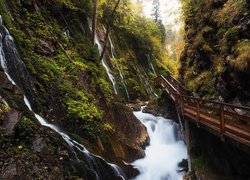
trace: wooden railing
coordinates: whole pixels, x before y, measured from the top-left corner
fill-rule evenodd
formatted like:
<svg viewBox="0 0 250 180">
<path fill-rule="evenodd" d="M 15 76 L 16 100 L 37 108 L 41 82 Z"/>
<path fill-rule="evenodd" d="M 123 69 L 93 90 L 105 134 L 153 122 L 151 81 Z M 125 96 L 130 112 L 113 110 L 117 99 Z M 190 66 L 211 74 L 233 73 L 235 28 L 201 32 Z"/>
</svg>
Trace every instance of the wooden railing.
<svg viewBox="0 0 250 180">
<path fill-rule="evenodd" d="M 191 93 L 180 83 L 172 76 L 170 75 L 166 77 L 160 76 L 155 79 L 155 86 L 162 89 L 166 91 L 175 103 L 183 116 L 187 117 L 191 120 L 196 123 L 198 127 L 206 128 L 216 135 L 220 137 L 224 140 L 226 138 L 230 138 L 245 145 L 250 146 L 250 107 L 239 106 L 231 104 L 220 102 L 202 99 L 191 96 Z"/>
</svg>

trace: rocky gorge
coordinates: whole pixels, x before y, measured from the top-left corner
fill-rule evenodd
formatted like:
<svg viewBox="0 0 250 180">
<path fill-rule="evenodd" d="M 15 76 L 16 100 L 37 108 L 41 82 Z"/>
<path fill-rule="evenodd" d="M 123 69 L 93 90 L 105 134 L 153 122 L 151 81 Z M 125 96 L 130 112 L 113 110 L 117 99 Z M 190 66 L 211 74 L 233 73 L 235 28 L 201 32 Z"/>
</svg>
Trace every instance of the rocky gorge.
<svg viewBox="0 0 250 180">
<path fill-rule="evenodd" d="M 0 122 L 0 179 L 78 179 L 95 180 L 134 179 L 138 180 L 185 179 L 249 179 L 249 150 L 238 143 L 231 143 L 223 138 L 219 138 L 204 130 L 180 113 L 177 106 L 169 94 L 155 87 L 155 78 L 159 76 L 166 77 L 171 74 L 186 86 L 189 96 L 239 105 L 248 106 L 249 96 L 249 2 L 245 0 L 200 0 L 183 0 L 174 2 L 169 0 L 167 4 L 174 5 L 178 2 L 183 13 L 184 29 L 178 30 L 184 39 L 162 21 L 168 17 L 158 19 L 159 7 L 163 2 L 158 0 L 151 1 L 154 12 L 153 19 L 143 16 L 143 1 L 115 0 L 2 0 L 0 4 Z M 169 52 L 170 45 L 176 44 L 173 52 Z M 179 60 L 178 54 L 185 46 Z"/>
</svg>

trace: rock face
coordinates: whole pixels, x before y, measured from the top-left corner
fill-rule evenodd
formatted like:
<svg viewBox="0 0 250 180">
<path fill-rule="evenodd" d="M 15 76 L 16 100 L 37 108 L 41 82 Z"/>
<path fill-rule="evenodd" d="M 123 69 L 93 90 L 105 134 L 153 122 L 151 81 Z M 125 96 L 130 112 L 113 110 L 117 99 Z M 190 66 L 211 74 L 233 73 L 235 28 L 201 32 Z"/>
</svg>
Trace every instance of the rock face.
<svg viewBox="0 0 250 180">
<path fill-rule="evenodd" d="M 107 117 L 114 126 L 115 131 L 115 135 L 118 136 L 121 141 L 128 146 L 128 148 L 134 149 L 134 152 L 131 152 L 133 153 L 126 155 L 130 158 L 127 158 L 130 162 L 135 160 L 144 156 L 144 152 L 143 152 L 142 148 L 148 141 L 148 136 L 147 131 L 144 125 L 143 126 L 140 122 L 125 105 L 119 104 L 114 104 L 110 106 L 109 110 L 109 114 L 107 114 Z M 138 151 L 139 149 L 138 155 L 134 154 L 137 148 Z"/>
<path fill-rule="evenodd" d="M 242 103 L 245 104 L 250 100 L 249 77 L 250 60 L 249 57 L 250 37 L 249 33 L 250 29 L 250 15 L 249 2 L 246 0 L 221 0 L 208 2 L 204 0 L 198 1 L 186 1 L 188 2 L 184 8 L 186 12 L 185 21 L 185 40 L 187 44 L 181 58 L 182 65 L 181 68 L 182 80 L 189 89 L 196 92 L 201 96 L 206 96 L 210 98 L 214 96 L 222 96 L 226 102 L 233 102 L 234 98 L 239 98 Z"/>
<path fill-rule="evenodd" d="M 178 121 L 178 118 L 176 110 L 175 105 L 171 99 L 169 98 L 167 94 L 163 93 L 157 101 L 150 101 L 148 105 L 143 109 L 143 112 L 148 113 L 150 113 L 156 116 L 162 116 L 168 119 L 173 119 L 174 121 Z"/>
<path fill-rule="evenodd" d="M 113 103 L 115 104 L 110 104 L 106 106 L 107 110 L 106 118 L 107 118 L 109 123 L 113 125 L 114 131 L 109 134 L 109 145 L 104 146 L 104 150 L 102 153 L 104 157 L 106 157 L 114 162 L 117 162 L 125 171 L 128 177 L 129 178 L 133 177 L 138 174 L 137 170 L 133 169 L 133 167 L 125 164 L 121 162 L 121 160 L 127 163 L 131 163 L 137 159 L 144 157 L 144 152 L 143 148 L 148 144 L 149 140 L 148 134 L 145 126 L 141 124 L 139 120 L 134 116 L 131 110 L 124 105 L 120 103 Z"/>
<path fill-rule="evenodd" d="M 95 179 L 95 173 L 86 167 L 87 162 L 77 162 L 73 160 L 75 156 L 66 146 L 57 134 L 38 125 L 33 115 L 24 104 L 23 95 L 25 94 L 29 100 L 34 111 L 58 126 L 87 147 L 92 152 L 105 157 L 108 161 L 117 163 L 125 169 L 129 177 L 135 176 L 137 172 L 130 166 L 125 166 L 123 162 L 131 162 L 144 156 L 143 148 L 149 141 L 146 129 L 134 116 L 132 112 L 125 106 L 121 102 L 114 94 L 106 73 L 100 62 L 97 50 L 91 43 L 91 34 L 87 19 L 90 7 L 82 2 L 47 1 L 39 2 L 35 0 L 31 3 L 27 1 L 12 1 L 0 2 L 0 14 L 4 17 L 0 24 L 1 42 L 2 42 L 9 74 L 18 86 L 13 86 L 1 70 L 0 75 L 0 94 L 9 102 L 10 110 L 5 114 L 3 124 L 4 132 L 0 138 L 0 148 L 9 154 L 0 154 L 0 162 L 4 162 L 0 168 L 0 177 L 10 178 L 17 177 L 26 178 L 25 170 L 29 171 L 27 175 L 35 178 L 50 179 L 84 178 Z M 143 68 L 137 68 L 141 65 L 135 59 L 135 55 L 129 53 L 131 64 L 121 67 L 127 71 L 131 66 L 134 71 L 126 72 L 129 81 L 128 84 L 134 92 L 134 98 L 143 97 L 153 93 L 149 83 L 150 78 L 146 73 L 151 69 Z M 115 179 L 113 170 L 100 157 L 96 162 L 105 179 Z M 147 79 L 147 86 L 136 81 Z M 69 32 L 66 37 L 63 32 L 66 26 Z M 137 69 L 141 74 L 140 78 L 137 77 Z"/>
<path fill-rule="evenodd" d="M 5 135 L 9 136 L 14 134 L 14 128 L 16 124 L 20 119 L 21 117 L 21 113 L 18 111 L 14 109 L 10 109 L 6 114 L 4 119 L 3 122 L 3 127 L 5 130 Z"/>
<path fill-rule="evenodd" d="M 17 122 L 21 119 L 22 115 L 22 110 L 20 109 L 10 108 L 9 105 L 6 104 L 8 102 L 5 102 L 5 105 L 7 106 L 7 110 L 8 111 L 4 112 L 2 122 L 3 134 L 7 136 L 13 136 L 14 134 L 14 128 Z M 16 100 L 22 98 L 23 94 L 23 93 L 18 86 L 14 85 L 11 84 L 8 79 L 6 75 L 2 72 L 0 72 L 0 89 L 2 89 L 2 92 L 10 95 L 12 99 L 7 99 L 10 100 Z M 2 101 L 1 103 L 3 103 Z"/>
<path fill-rule="evenodd" d="M 184 5 L 185 17 L 185 37 L 186 45 L 181 58 L 181 78 L 183 82 L 189 89 L 196 93 L 201 97 L 209 98 L 213 98 L 238 105 L 249 105 L 250 97 L 250 76 L 249 72 L 250 66 L 250 58 L 249 54 L 250 50 L 250 28 L 249 24 L 250 16 L 249 1 L 245 0 L 219 0 L 215 1 L 195 0 L 188 0 L 186 5 Z M 205 169 L 213 169 L 217 174 L 235 177 L 240 176 L 239 179 L 245 179 L 249 178 L 249 167 L 245 166 L 249 161 L 250 156 L 239 148 L 221 141 L 217 138 L 204 131 L 197 128 L 193 128 L 189 131 L 193 133 L 192 140 L 196 146 L 193 149 L 191 143 L 191 149 L 194 154 L 193 160 L 197 166 L 203 163 L 206 165 Z"/>
<path fill-rule="evenodd" d="M 189 122 L 189 130 L 190 136 L 189 150 L 192 162 L 193 170 L 198 178 L 202 178 L 207 179 L 212 178 L 218 180 L 222 179 L 226 177 L 230 179 L 248 179 L 250 176 L 250 168 L 248 165 L 250 161 L 250 157 L 249 148 L 245 152 L 244 148 L 240 148 L 233 144 L 228 141 L 224 142 L 221 139 L 202 129 L 197 128 L 195 124 Z"/>
</svg>

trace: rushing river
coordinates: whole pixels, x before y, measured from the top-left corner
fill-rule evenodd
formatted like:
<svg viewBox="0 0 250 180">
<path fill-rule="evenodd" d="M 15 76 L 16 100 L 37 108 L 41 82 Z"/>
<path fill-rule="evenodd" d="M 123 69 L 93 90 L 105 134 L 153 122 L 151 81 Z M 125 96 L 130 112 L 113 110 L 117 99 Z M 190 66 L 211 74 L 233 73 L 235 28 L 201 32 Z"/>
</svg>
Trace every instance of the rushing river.
<svg viewBox="0 0 250 180">
<path fill-rule="evenodd" d="M 179 125 L 173 121 L 162 117 L 157 117 L 147 113 L 143 113 L 142 111 L 134 112 L 134 114 L 146 127 L 150 138 L 150 142 L 149 146 L 145 149 L 145 157 L 134 162 L 133 165 L 140 171 L 140 175 L 136 177 L 136 180 L 181 180 L 183 175 L 183 174 L 178 172 L 178 163 L 183 159 L 187 159 L 187 151 L 186 147 L 182 138 L 181 131 Z"/>
</svg>

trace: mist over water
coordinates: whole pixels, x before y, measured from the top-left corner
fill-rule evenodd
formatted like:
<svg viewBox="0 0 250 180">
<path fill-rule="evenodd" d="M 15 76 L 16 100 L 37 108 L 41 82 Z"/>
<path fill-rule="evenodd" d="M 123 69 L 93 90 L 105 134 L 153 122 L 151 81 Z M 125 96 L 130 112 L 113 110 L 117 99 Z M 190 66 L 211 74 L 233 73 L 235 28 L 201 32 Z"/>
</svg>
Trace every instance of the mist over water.
<svg viewBox="0 0 250 180">
<path fill-rule="evenodd" d="M 182 139 L 181 133 L 179 125 L 171 120 L 166 119 L 162 117 L 157 117 L 147 113 L 143 113 L 141 112 L 134 112 L 134 115 L 146 126 L 150 139 L 150 145 L 146 148 L 145 153 L 146 154 L 144 158 L 136 161 L 132 164 L 140 171 L 140 175 L 135 178 L 135 180 L 181 180 L 183 175 L 182 173 L 178 173 L 178 163 L 187 158 L 187 150 L 185 145 Z"/>
</svg>

